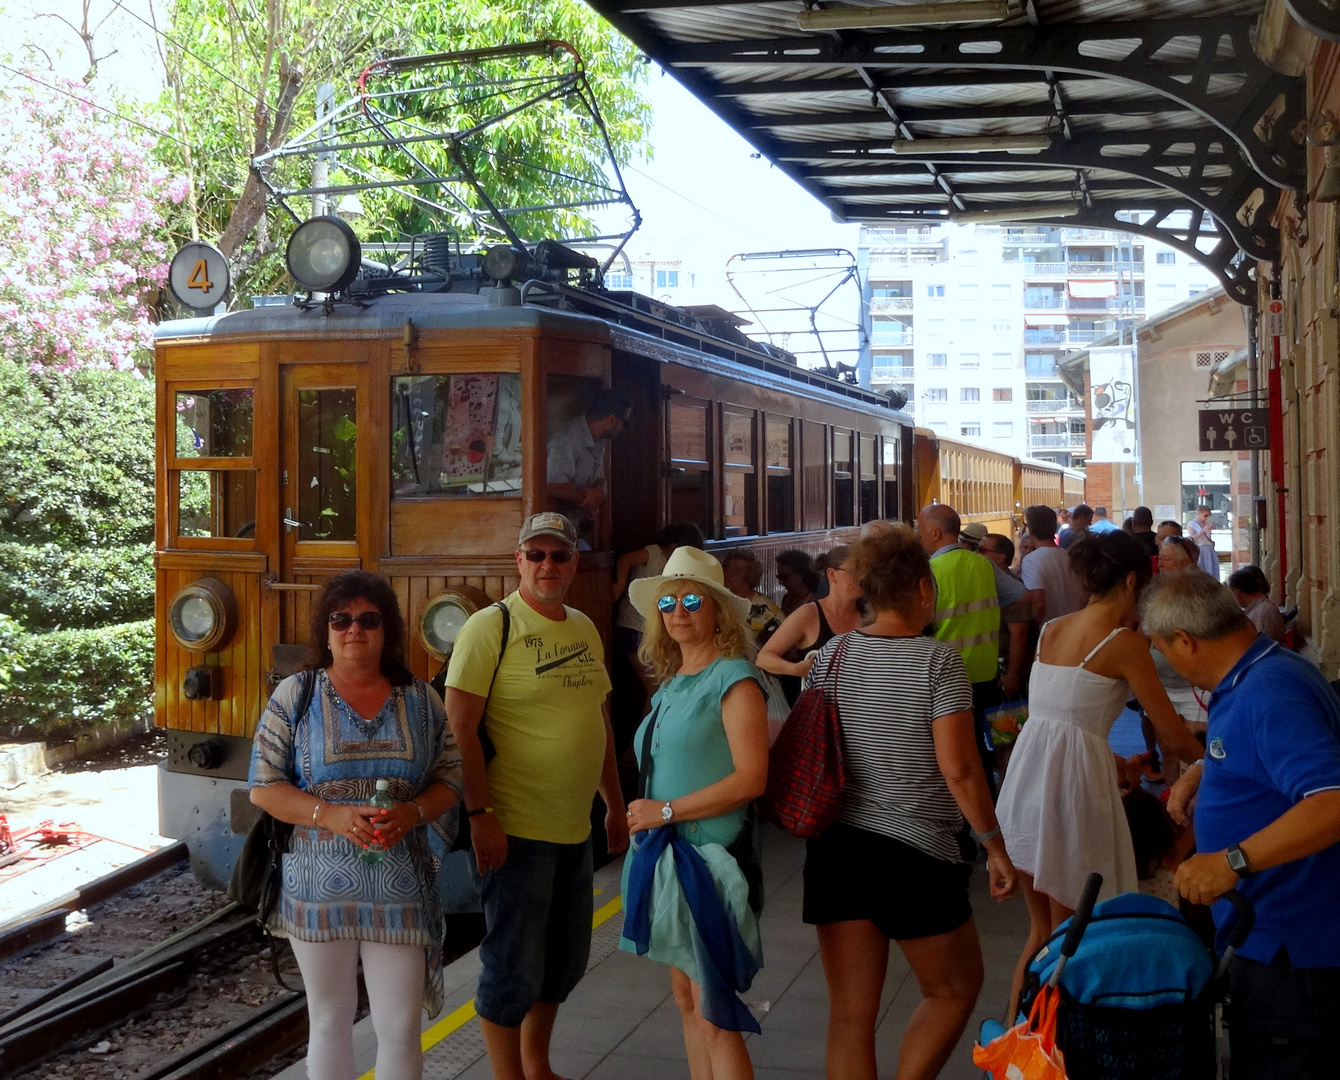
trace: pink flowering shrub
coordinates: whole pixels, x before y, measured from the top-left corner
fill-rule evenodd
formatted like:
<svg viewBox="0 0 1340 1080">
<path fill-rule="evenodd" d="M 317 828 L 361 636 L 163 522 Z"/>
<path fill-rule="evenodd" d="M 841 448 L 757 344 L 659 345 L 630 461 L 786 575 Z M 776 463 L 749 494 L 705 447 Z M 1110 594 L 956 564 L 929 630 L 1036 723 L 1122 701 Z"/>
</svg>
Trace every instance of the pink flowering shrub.
<svg viewBox="0 0 1340 1080">
<path fill-rule="evenodd" d="M 43 72 L 33 80 L 16 79 L 0 90 L 6 136 L 0 142 L 0 358 L 35 370 L 92 367 L 128 371 L 147 359 L 154 338 L 149 300 L 165 280 L 167 254 L 160 199 L 179 201 L 186 193 L 150 160 L 154 139 L 112 115 L 96 89 Z"/>
</svg>

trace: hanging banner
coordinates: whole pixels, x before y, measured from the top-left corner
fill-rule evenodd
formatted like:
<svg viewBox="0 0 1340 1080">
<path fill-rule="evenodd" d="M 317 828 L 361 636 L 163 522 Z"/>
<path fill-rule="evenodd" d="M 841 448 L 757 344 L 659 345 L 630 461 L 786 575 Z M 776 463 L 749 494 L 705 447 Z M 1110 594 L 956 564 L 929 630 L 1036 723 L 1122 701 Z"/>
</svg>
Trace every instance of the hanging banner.
<svg viewBox="0 0 1340 1080">
<path fill-rule="evenodd" d="M 1133 346 L 1093 347 L 1089 353 L 1092 434 L 1091 451 L 1087 460 L 1091 462 L 1125 462 L 1137 460 L 1136 431 L 1136 407 L 1133 372 Z"/>
</svg>

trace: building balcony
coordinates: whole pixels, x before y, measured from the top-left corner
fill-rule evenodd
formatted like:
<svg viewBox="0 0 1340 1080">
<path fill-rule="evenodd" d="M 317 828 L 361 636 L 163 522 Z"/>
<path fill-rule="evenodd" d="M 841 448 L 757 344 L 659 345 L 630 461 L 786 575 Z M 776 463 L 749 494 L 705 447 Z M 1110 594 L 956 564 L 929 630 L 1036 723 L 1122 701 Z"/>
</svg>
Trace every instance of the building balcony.
<svg viewBox="0 0 1340 1080">
<path fill-rule="evenodd" d="M 1116 275 L 1121 272 L 1143 278 L 1146 265 L 1142 262 L 1094 262 L 1078 261 L 1056 262 L 1026 262 L 1021 263 L 1025 280 L 1042 277 L 1084 277 Z"/>
<path fill-rule="evenodd" d="M 948 261 L 947 253 L 942 247 L 932 250 L 920 250 L 891 253 L 871 254 L 867 274 L 870 281 L 877 281 L 895 276 L 901 277 L 909 266 L 931 265 Z"/>
<path fill-rule="evenodd" d="M 1026 400 L 1026 413 L 1040 413 L 1050 415 L 1079 415 L 1083 413 L 1082 403 L 1074 399 L 1064 399 L 1060 400 Z"/>
<path fill-rule="evenodd" d="M 1046 245 L 1055 243 L 1054 234 L 1049 232 L 1032 231 L 1028 232 L 1022 232 L 1006 233 L 1001 241 L 1008 245 L 1022 244 L 1029 245 Z"/>
<path fill-rule="evenodd" d="M 880 297 L 872 298 L 869 302 L 869 309 L 872 314 L 880 314 L 892 312 L 912 312 L 914 300 L 910 297 Z"/>
<path fill-rule="evenodd" d="M 900 366 L 879 364 L 877 359 L 872 368 L 872 379 L 900 382 L 905 385 L 915 378 L 915 370 L 913 366 Z"/>
<path fill-rule="evenodd" d="M 901 334 L 892 334 L 888 333 L 872 336 L 870 344 L 872 349 L 909 348 L 913 346 L 913 333 L 909 331 Z"/>
<path fill-rule="evenodd" d="M 1082 433 L 1040 434 L 1030 433 L 1028 437 L 1030 449 L 1061 449 L 1082 450 L 1086 449 L 1086 436 Z"/>
</svg>

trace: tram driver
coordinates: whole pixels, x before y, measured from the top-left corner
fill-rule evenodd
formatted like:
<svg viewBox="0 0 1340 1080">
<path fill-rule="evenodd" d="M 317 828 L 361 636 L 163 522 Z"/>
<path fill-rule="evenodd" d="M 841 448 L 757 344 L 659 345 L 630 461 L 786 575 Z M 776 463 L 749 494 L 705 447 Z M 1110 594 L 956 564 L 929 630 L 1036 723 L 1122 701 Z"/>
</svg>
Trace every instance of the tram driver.
<svg viewBox="0 0 1340 1080">
<path fill-rule="evenodd" d="M 547 491 L 551 509 L 569 518 L 583 537 L 582 547 L 589 547 L 588 539 L 595 517 L 607 496 L 604 463 L 606 441 L 611 441 L 621 433 L 630 418 L 632 402 L 623 392 L 602 387 L 592 397 L 584 413 L 559 427 L 550 434 L 547 446 Z"/>
</svg>

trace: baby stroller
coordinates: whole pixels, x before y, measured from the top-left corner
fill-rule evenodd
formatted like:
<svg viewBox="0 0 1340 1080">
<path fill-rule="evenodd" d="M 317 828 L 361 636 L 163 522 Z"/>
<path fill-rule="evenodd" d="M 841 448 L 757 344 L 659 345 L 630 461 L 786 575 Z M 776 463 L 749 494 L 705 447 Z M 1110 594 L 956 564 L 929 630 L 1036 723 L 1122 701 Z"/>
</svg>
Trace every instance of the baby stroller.
<svg viewBox="0 0 1340 1080">
<path fill-rule="evenodd" d="M 1064 1055 L 1068 1080 L 1215 1080 L 1223 1066 L 1216 1045 L 1222 977 L 1234 953 L 1250 933 L 1254 915 L 1249 902 L 1235 891 L 1225 896 L 1237 909 L 1227 948 L 1217 967 L 1212 953 L 1176 910 L 1157 898 L 1133 892 L 1094 905 L 1102 877 L 1091 874 L 1077 915 L 1060 926 L 1031 960 L 1026 1002 L 1060 970 L 1061 1003 L 1057 1015 L 1056 1044 Z M 1079 924 L 1079 942 L 1068 962 L 1061 959 L 1062 945 L 1073 922 Z"/>
</svg>

